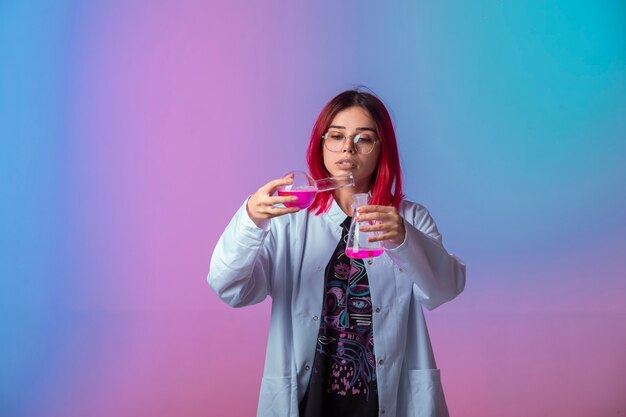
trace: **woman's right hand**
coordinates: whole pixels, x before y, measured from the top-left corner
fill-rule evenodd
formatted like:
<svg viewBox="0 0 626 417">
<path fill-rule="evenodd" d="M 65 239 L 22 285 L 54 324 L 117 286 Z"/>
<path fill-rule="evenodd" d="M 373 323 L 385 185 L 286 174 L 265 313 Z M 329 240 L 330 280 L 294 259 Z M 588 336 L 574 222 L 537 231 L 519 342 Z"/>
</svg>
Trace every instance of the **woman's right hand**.
<svg viewBox="0 0 626 417">
<path fill-rule="evenodd" d="M 277 188 L 281 186 L 293 183 L 293 177 L 285 177 L 280 179 L 276 179 L 271 181 L 260 188 L 249 198 L 246 206 L 249 217 L 256 225 L 260 227 L 263 221 L 275 217 L 300 211 L 298 207 L 288 208 L 277 207 L 273 205 L 288 202 L 295 202 L 298 198 L 295 196 L 290 196 L 282 197 L 273 195 Z"/>
</svg>

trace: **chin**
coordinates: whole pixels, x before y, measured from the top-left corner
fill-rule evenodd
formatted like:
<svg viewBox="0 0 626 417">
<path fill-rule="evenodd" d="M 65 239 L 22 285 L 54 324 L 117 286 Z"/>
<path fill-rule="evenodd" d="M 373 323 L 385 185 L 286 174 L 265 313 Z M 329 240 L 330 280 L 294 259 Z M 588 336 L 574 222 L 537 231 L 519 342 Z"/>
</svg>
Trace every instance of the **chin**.
<svg viewBox="0 0 626 417">
<path fill-rule="evenodd" d="M 356 178 L 357 174 L 355 170 L 353 169 L 337 169 L 335 170 L 341 174 L 339 175 L 346 175 L 350 173 Z"/>
<path fill-rule="evenodd" d="M 351 173 L 356 177 L 356 172 L 352 169 L 341 169 L 337 167 L 333 166 L 332 169 L 326 168 L 326 169 L 332 177 L 333 176 L 338 176 L 347 175 Z"/>
</svg>

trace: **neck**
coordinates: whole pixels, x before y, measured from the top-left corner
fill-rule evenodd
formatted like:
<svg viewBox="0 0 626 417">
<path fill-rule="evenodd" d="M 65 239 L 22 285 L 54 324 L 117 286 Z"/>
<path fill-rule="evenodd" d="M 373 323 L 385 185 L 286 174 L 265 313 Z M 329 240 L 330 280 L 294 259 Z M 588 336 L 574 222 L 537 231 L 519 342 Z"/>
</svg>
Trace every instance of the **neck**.
<svg viewBox="0 0 626 417">
<path fill-rule="evenodd" d="M 353 214 L 351 206 L 352 202 L 352 195 L 360 193 L 367 193 L 369 190 L 369 186 L 365 184 L 357 182 L 354 187 L 344 187 L 333 191 L 334 198 L 341 209 L 345 213 L 349 216 L 352 216 Z"/>
</svg>

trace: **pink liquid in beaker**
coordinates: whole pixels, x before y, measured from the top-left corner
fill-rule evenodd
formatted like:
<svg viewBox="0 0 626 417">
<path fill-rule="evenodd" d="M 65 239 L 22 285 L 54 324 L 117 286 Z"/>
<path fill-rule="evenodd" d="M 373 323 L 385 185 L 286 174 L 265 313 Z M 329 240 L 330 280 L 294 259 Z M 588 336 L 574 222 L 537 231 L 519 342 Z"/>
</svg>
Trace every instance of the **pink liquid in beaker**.
<svg viewBox="0 0 626 417">
<path fill-rule="evenodd" d="M 287 202 L 283 203 L 287 208 L 297 207 L 303 209 L 310 207 L 312 204 L 317 192 L 316 190 L 278 190 L 277 193 L 280 196 L 295 196 L 299 199 L 294 202 Z"/>
<path fill-rule="evenodd" d="M 350 258 L 359 259 L 377 257 L 383 253 L 384 249 L 380 248 L 370 250 L 368 249 L 355 250 L 347 247 L 346 251 L 346 255 Z"/>
</svg>

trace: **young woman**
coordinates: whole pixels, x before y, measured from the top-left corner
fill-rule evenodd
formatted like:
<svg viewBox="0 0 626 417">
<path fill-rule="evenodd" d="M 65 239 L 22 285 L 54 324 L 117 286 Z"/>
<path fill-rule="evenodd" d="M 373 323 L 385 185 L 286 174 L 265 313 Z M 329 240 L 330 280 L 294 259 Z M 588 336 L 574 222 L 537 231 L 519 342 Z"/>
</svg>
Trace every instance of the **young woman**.
<svg viewBox="0 0 626 417">
<path fill-rule="evenodd" d="M 296 197 L 273 196 L 277 188 L 291 182 L 290 178 L 275 179 L 257 190 L 237 212 L 218 242 L 212 257 L 208 282 L 221 299 L 234 307 L 256 304 L 271 295 L 272 301 L 271 325 L 257 416 L 345 417 L 352 416 L 447 416 L 448 413 L 421 306 L 432 309 L 456 297 L 465 286 L 465 265 L 442 246 L 442 239 L 432 218 L 423 206 L 403 199 L 401 174 L 396 138 L 390 117 L 383 103 L 371 93 L 351 90 L 337 95 L 322 110 L 314 126 L 307 154 L 309 170 L 314 179 L 353 173 L 355 186 L 318 194 L 312 206 L 306 210 L 277 207 L 279 203 L 295 201 Z M 373 240 L 381 241 L 385 251 L 381 256 L 368 259 L 350 259 L 345 256 L 346 237 L 353 213 L 350 206 L 353 193 L 371 193 L 370 205 L 361 207 L 356 219 L 376 221 L 365 229 L 380 232 Z"/>
</svg>

